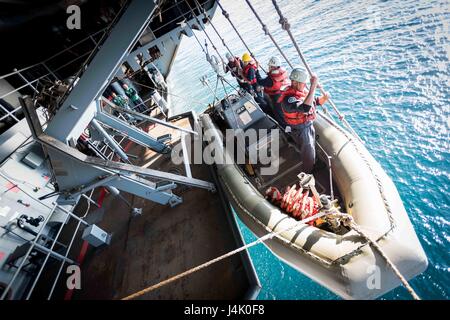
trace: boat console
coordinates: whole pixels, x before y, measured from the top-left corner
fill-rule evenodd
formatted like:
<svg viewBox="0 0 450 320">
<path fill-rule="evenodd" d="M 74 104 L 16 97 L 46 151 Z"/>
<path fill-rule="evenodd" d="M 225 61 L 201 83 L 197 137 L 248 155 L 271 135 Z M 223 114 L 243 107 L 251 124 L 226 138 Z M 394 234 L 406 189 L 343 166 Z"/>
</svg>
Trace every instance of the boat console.
<svg viewBox="0 0 450 320">
<path fill-rule="evenodd" d="M 272 131 L 279 128 L 277 123 L 262 110 L 250 94 L 246 93 L 242 95 L 233 94 L 220 101 L 220 103 L 216 104 L 214 112 L 216 116 L 216 120 L 220 119 L 223 125 L 223 129 L 232 129 L 237 139 L 244 143 L 238 141 L 237 148 L 244 149 L 247 157 L 254 160 L 259 154 L 270 155 L 273 139 L 277 139 L 280 144 L 284 144 L 284 140 L 273 136 Z M 257 139 L 251 139 L 252 135 L 256 135 Z"/>
</svg>

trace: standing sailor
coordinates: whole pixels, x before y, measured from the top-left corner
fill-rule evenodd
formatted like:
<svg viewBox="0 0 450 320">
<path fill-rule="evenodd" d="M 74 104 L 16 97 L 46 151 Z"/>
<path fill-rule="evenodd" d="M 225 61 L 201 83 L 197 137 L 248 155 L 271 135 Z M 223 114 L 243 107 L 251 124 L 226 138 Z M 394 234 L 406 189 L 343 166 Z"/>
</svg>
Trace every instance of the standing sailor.
<svg viewBox="0 0 450 320">
<path fill-rule="evenodd" d="M 124 97 L 121 95 L 113 91 L 112 94 L 112 102 L 117 106 L 124 109 L 130 110 L 130 108 L 128 104 L 128 98 Z M 129 120 L 131 121 L 135 120 L 133 119 L 135 118 L 130 115 L 125 113 L 124 117 Z"/>
<path fill-rule="evenodd" d="M 122 86 L 128 99 L 131 100 L 135 107 L 137 111 L 141 112 L 145 111 L 146 107 L 143 101 L 140 97 L 135 89 L 131 87 L 124 83 Z"/>
<path fill-rule="evenodd" d="M 310 87 L 309 92 L 306 88 L 306 83 L 308 79 L 308 75 L 305 70 L 298 68 L 294 68 L 290 75 L 291 84 L 281 95 L 278 101 L 281 105 L 285 121 L 287 125 L 286 129 L 290 128 L 292 132 L 291 136 L 299 148 L 303 163 L 302 168 L 304 172 L 308 173 L 312 172 L 315 160 L 315 131 L 313 123 L 316 118 L 316 105 L 322 105 L 329 99 L 329 95 L 327 94 L 317 98 L 314 97 L 315 91 L 318 85 L 318 77 L 312 76 L 310 80 Z"/>
<path fill-rule="evenodd" d="M 117 94 L 114 92 L 112 92 L 112 98 L 113 98 L 112 102 L 119 107 L 126 109 L 129 109 L 128 103 L 128 99 L 119 94 Z"/>
<path fill-rule="evenodd" d="M 286 125 L 280 103 L 278 103 L 278 100 L 281 95 L 282 90 L 284 90 L 290 83 L 288 77 L 287 71 L 281 67 L 281 62 L 279 58 L 274 55 L 269 61 L 268 65 L 269 69 L 267 78 L 262 78 L 259 74 L 259 72 L 256 73 L 257 79 L 258 84 L 264 87 L 264 97 L 272 110 L 272 113 L 276 121 L 284 128 Z"/>
<path fill-rule="evenodd" d="M 224 70 L 226 74 L 227 73 L 230 72 L 233 77 L 237 80 L 239 87 L 245 90 L 245 86 L 243 77 L 241 75 L 242 70 L 244 66 L 240 58 L 232 56 L 230 53 L 226 53 L 226 57 L 228 61 L 227 65 L 226 63 Z"/>
<path fill-rule="evenodd" d="M 250 54 L 246 52 L 246 53 L 243 54 L 242 59 L 243 64 L 242 75 L 244 82 L 244 86 L 246 90 L 247 91 L 252 94 L 254 94 L 257 90 L 257 80 L 256 76 L 257 66 L 254 60 L 250 55 Z"/>
<path fill-rule="evenodd" d="M 272 116 L 272 111 L 267 103 L 264 98 L 262 87 L 258 85 L 257 80 L 258 67 L 254 60 L 247 51 L 242 57 L 243 67 L 242 74 L 244 81 L 244 89 L 252 95 L 254 96 L 255 100 L 259 105 L 264 112 Z"/>
</svg>

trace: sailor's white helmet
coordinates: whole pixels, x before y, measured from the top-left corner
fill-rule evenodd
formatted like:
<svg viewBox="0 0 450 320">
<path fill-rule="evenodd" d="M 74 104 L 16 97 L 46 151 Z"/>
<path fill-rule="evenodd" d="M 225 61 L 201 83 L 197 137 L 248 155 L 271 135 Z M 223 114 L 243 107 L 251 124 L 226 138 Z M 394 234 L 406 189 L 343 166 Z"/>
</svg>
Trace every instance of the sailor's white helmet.
<svg viewBox="0 0 450 320">
<path fill-rule="evenodd" d="M 268 63 L 269 68 L 270 67 L 279 67 L 281 66 L 281 62 L 279 58 L 276 56 L 272 56 Z"/>
<path fill-rule="evenodd" d="M 307 72 L 302 68 L 294 68 L 291 73 L 290 76 L 290 80 L 295 81 L 302 83 L 306 83 L 308 80 L 309 76 Z"/>
</svg>

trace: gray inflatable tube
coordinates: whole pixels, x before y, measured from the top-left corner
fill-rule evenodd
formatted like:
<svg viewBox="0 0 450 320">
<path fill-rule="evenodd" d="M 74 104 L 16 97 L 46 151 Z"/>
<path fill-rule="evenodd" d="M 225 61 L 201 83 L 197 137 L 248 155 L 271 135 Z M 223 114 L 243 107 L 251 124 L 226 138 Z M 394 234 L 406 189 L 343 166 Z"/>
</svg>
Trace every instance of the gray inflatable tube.
<svg viewBox="0 0 450 320">
<path fill-rule="evenodd" d="M 355 221 L 365 233 L 377 242 L 406 279 L 410 279 L 424 271 L 427 267 L 428 261 L 414 230 L 395 186 L 392 181 L 363 145 L 325 115 L 319 114 L 314 124 L 319 143 L 332 158 L 331 160 L 334 180 L 338 187 L 345 203 L 345 211 L 352 215 Z M 341 297 L 345 299 L 374 299 L 400 285 L 400 281 L 386 263 L 383 258 L 353 230 L 342 236 L 319 229 L 313 226 L 306 225 L 299 229 L 283 233 L 264 243 L 278 258 Z M 225 164 L 216 164 L 219 179 L 235 211 L 244 224 L 259 238 L 271 232 L 287 229 L 298 221 L 284 213 L 265 199 L 263 195 L 251 184 L 238 165 L 228 160 Z M 200 116 L 207 143 L 214 143 L 215 152 L 225 153 L 222 141 L 222 134 L 207 113 Z"/>
</svg>

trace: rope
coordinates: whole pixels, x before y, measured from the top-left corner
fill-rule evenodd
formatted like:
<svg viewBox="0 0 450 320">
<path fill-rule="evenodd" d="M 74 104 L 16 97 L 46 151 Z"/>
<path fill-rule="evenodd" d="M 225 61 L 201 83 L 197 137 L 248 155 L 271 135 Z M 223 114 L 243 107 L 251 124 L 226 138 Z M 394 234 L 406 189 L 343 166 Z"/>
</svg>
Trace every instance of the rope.
<svg viewBox="0 0 450 320">
<path fill-rule="evenodd" d="M 352 221 L 350 225 L 353 230 L 354 230 L 368 242 L 369 242 L 372 247 L 378 251 L 378 252 L 385 261 L 389 267 L 393 270 L 394 274 L 398 277 L 404 286 L 415 300 L 421 300 L 420 298 L 408 282 L 403 276 L 398 269 L 387 256 L 377 242 L 372 240 L 369 236 L 364 233 L 357 224 Z"/>
<path fill-rule="evenodd" d="M 296 41 L 290 29 L 290 25 L 287 20 L 283 15 L 278 5 L 276 0 L 271 0 L 280 18 L 279 22 L 283 30 L 287 31 L 288 34 L 292 42 L 302 61 L 310 76 L 314 75 L 310 67 Z M 347 121 L 344 116 L 338 109 L 332 100 L 328 99 L 329 104 L 331 105 L 334 111 L 335 111 L 339 118 L 344 124 L 359 141 L 364 144 L 364 143 Z M 325 91 L 321 85 L 318 86 L 322 94 L 325 94 Z M 249 2 L 248 0 L 245 1 Z"/>
<path fill-rule="evenodd" d="M 223 86 L 223 80 L 227 82 L 232 88 L 238 91 L 238 89 L 230 84 L 227 80 L 220 76 L 220 71 L 216 70 L 215 65 L 211 58 L 215 56 L 210 56 L 207 49 L 207 44 L 205 39 L 205 43 L 206 51 L 200 42 L 191 26 L 188 24 L 197 41 L 197 42 L 207 57 L 208 62 L 212 65 L 213 69 L 215 69 L 218 79 L 218 81 L 220 77 Z M 224 45 L 230 53 L 230 54 L 234 56 L 230 49 L 227 46 L 224 40 L 220 34 L 214 26 L 212 22 L 206 14 L 206 12 L 202 6 L 204 16 L 210 23 L 217 35 L 222 41 Z M 212 41 L 204 28 L 202 28 L 209 41 L 219 56 L 224 67 L 226 64 Z M 200 24 L 198 19 L 193 10 L 187 2 L 187 0 L 185 0 L 189 7 L 192 13 L 195 17 L 198 23 Z M 218 82 L 216 82 L 216 88 L 214 94 L 214 100 L 215 102 Z M 200 5 L 197 0 L 195 0 L 197 5 L 197 9 L 200 13 Z M 228 98 L 228 94 L 226 94 L 227 100 Z M 225 93 L 226 91 L 224 87 Z"/>
<path fill-rule="evenodd" d="M 223 65 L 225 65 L 225 61 L 220 53 L 216 47 L 214 43 L 209 36 L 209 35 L 204 27 L 202 27 L 202 25 L 200 21 L 192 8 L 187 0 L 184 0 L 185 4 L 186 3 L 190 10 L 193 16 L 199 25 L 202 29 L 202 30 L 211 44 L 213 48 L 216 52 L 220 59 Z"/>
<path fill-rule="evenodd" d="M 232 56 L 234 57 L 234 55 L 233 53 L 227 45 L 224 39 L 215 27 L 210 18 L 207 14 L 206 11 L 203 6 L 201 6 L 199 2 L 196 0 L 195 0 L 196 6 L 199 12 L 200 12 L 200 8 L 202 8 L 203 14 L 205 18 L 206 19 L 207 19 L 213 29 L 221 41 L 223 45 Z"/>
<path fill-rule="evenodd" d="M 230 83 L 226 78 L 222 77 L 221 76 L 222 80 L 222 81 L 226 82 L 231 88 L 238 92 L 239 92 L 239 88 L 238 88 Z"/>
<path fill-rule="evenodd" d="M 371 172 L 372 175 L 376 181 L 379 192 L 387 213 L 390 224 L 390 229 L 386 233 L 386 234 L 393 230 L 395 226 L 395 222 L 393 217 L 391 208 L 389 203 L 384 192 L 381 181 L 377 174 L 375 172 L 370 163 L 366 157 L 359 148 L 358 144 L 354 141 L 353 136 L 351 136 L 344 130 L 339 126 L 325 117 L 322 118 L 326 121 L 331 125 L 341 132 L 348 140 L 353 146 Z"/>
<path fill-rule="evenodd" d="M 179 274 L 162 281 L 154 285 L 148 287 L 142 290 L 136 292 L 121 299 L 122 300 L 130 300 L 134 299 L 154 290 L 201 270 L 211 265 L 227 258 L 254 246 L 258 244 L 262 243 L 268 240 L 285 232 L 300 228 L 305 224 L 326 215 L 331 214 L 328 212 L 321 212 L 304 220 L 280 231 L 274 232 L 269 233 L 250 243 L 220 256 L 204 263 Z"/>
<path fill-rule="evenodd" d="M 224 81 L 226 81 L 229 85 L 231 84 L 222 77 L 218 76 L 218 80 L 219 78 L 223 88 L 223 91 L 224 89 L 226 99 L 230 107 L 231 107 L 232 103 L 231 102 L 227 91 L 225 87 Z M 234 120 L 237 125 L 239 130 L 242 130 L 241 125 L 240 125 L 236 115 L 235 112 L 232 112 Z M 245 146 L 242 141 L 241 139 L 237 139 L 239 146 L 243 150 L 245 150 Z"/>
<path fill-rule="evenodd" d="M 219 77 L 217 77 L 216 82 L 215 88 L 213 93 L 214 95 L 213 103 L 210 105 L 214 105 L 216 101 L 216 99 L 219 103 L 220 101 L 217 97 L 217 92 L 219 81 Z"/>
<path fill-rule="evenodd" d="M 354 221 L 350 215 L 346 214 L 327 211 L 322 211 L 304 219 L 294 225 L 276 232 L 272 232 L 265 235 L 252 242 L 206 262 L 160 282 L 120 299 L 123 300 L 130 300 L 134 299 L 171 283 L 208 267 L 227 258 L 250 248 L 278 236 L 285 232 L 294 231 L 304 225 L 310 223 L 323 216 L 330 215 L 334 216 L 335 219 L 339 219 L 343 224 L 348 226 L 354 230 L 369 243 L 377 251 L 387 264 L 393 271 L 395 275 L 399 278 L 403 285 L 415 300 L 421 300 L 415 291 L 398 269 L 385 253 L 381 247 L 367 235 L 361 229 Z"/>
<path fill-rule="evenodd" d="M 275 39 L 269 31 L 266 25 L 265 25 L 260 17 L 250 2 L 251 1 L 246 0 L 246 1 L 250 8 L 253 13 L 262 26 L 263 30 L 264 31 L 266 36 L 269 36 L 271 40 L 285 60 L 292 69 L 293 65 L 290 60 L 285 54 Z M 332 117 L 327 108 L 323 105 L 321 105 L 321 107 L 325 114 L 330 115 L 328 116 Z"/>
<path fill-rule="evenodd" d="M 293 67 L 293 66 L 289 59 L 285 54 L 278 44 L 277 42 L 272 35 L 269 30 L 260 17 L 253 6 L 249 0 L 246 0 L 246 2 L 257 19 L 259 21 L 266 36 L 270 36 L 269 37 L 272 41 L 280 53 L 292 69 Z"/>
<path fill-rule="evenodd" d="M 374 171 L 368 160 L 365 156 L 360 150 L 358 146 L 352 138 L 348 136 L 348 134 L 338 126 L 336 126 L 331 120 L 330 123 L 344 134 L 364 161 L 371 172 L 376 181 L 379 192 L 387 212 L 389 220 L 391 227 L 388 232 L 392 230 L 395 226 L 394 220 L 392 216 L 392 211 L 383 190 L 381 181 L 377 174 Z M 272 0 L 273 3 L 280 17 L 280 23 L 283 29 L 288 32 L 304 64 L 310 75 L 312 75 L 312 71 L 309 65 L 303 55 L 295 40 L 295 39 L 290 31 L 290 25 L 287 20 L 283 15 L 275 0 Z M 353 136 L 357 138 L 360 142 L 364 144 L 364 143 L 359 137 L 344 117 L 339 111 L 333 102 L 329 99 L 331 105 L 341 121 L 351 130 Z M 246 1 L 259 21 L 263 26 L 264 30 L 264 25 L 262 21 L 254 9 L 249 0 Z M 331 115 L 326 108 L 322 106 L 324 113 L 331 117 Z M 271 37 L 272 40 L 277 47 L 279 51 L 283 54 L 273 37 Z M 323 94 L 324 92 L 321 86 L 320 88 Z M 270 35 L 267 32 L 266 35 Z M 286 61 L 289 62 L 285 57 Z"/>
<path fill-rule="evenodd" d="M 253 53 L 233 23 L 230 18 L 230 16 L 228 12 L 226 11 L 222 5 L 219 0 L 216 1 L 221 9 L 222 13 L 224 16 L 228 21 L 232 27 L 243 44 L 251 56 L 264 72 L 267 74 L 267 72 L 261 65 L 258 61 Z"/>
<path fill-rule="evenodd" d="M 160 89 L 155 87 L 144 84 L 138 82 L 133 79 L 129 79 L 129 81 L 139 86 L 144 87 L 149 89 L 153 89 L 169 95 L 175 97 L 185 100 L 187 100 L 196 103 L 203 104 L 206 102 L 204 101 L 196 100 L 189 97 L 183 96 L 169 92 L 170 91 Z"/>
<path fill-rule="evenodd" d="M 80 77 L 81 77 L 87 66 L 91 61 L 99 49 L 103 44 L 106 40 L 111 32 L 114 25 L 118 22 L 119 18 L 127 6 L 123 5 L 110 23 L 100 39 L 97 43 L 94 48 L 78 70 L 74 76 L 74 80 Z M 63 94 L 60 99 L 58 108 L 62 106 L 66 99 L 69 93 L 73 88 L 76 81 L 72 81 Z"/>
</svg>

